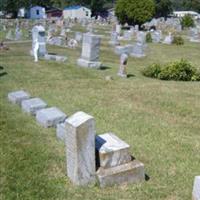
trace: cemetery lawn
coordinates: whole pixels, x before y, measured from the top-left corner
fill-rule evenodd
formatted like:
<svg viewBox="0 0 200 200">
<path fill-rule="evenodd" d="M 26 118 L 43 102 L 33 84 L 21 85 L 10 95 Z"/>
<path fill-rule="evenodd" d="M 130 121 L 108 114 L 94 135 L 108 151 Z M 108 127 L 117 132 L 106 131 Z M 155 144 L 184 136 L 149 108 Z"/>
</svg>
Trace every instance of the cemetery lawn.
<svg viewBox="0 0 200 200">
<path fill-rule="evenodd" d="M 158 44 L 149 44 L 147 52 L 147 57 L 142 59 L 129 58 L 128 67 L 129 79 L 119 79 L 116 75 L 118 68 L 119 59 L 105 41 L 102 43 L 100 60 L 104 63 L 104 70 L 83 69 L 76 66 L 76 60 L 80 55 L 80 49 L 74 50 L 50 46 L 47 51 L 69 56 L 67 64 L 41 60 L 35 64 L 29 54 L 31 43 L 9 44 L 10 50 L 6 52 L 0 52 L 0 179 L 0 199 L 4 200 L 11 199 L 65 199 L 76 200 L 81 199 L 96 200 L 187 200 L 191 198 L 194 177 L 200 174 L 200 82 L 185 82 L 163 81 L 147 78 L 140 73 L 143 68 L 155 62 L 165 63 L 183 58 L 188 59 L 195 67 L 200 68 L 200 45 L 188 42 L 183 46 L 170 46 Z M 101 189 L 97 186 L 92 186 L 88 188 L 76 187 L 72 185 L 66 175 L 64 144 L 56 139 L 55 129 L 45 129 L 38 125 L 34 118 L 22 112 L 18 106 L 10 104 L 7 100 L 8 92 L 23 89 L 29 92 L 32 96 L 42 98 L 50 106 L 57 106 L 69 116 L 78 111 L 83 111 L 95 117 L 97 134 L 112 132 L 131 145 L 131 152 L 134 156 L 145 164 L 145 171 L 150 179 L 141 184 L 117 187 L 112 187 Z M 105 76 L 113 76 L 113 81 L 106 81 Z"/>
</svg>

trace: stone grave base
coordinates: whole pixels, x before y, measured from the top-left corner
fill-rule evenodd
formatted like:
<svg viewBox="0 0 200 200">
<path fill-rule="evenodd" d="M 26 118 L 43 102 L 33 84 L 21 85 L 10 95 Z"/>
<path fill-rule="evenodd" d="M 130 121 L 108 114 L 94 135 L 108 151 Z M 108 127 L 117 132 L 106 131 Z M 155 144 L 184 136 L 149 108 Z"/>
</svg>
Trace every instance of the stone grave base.
<svg viewBox="0 0 200 200">
<path fill-rule="evenodd" d="M 57 139 L 64 141 L 65 135 L 66 134 L 65 123 L 59 123 L 58 125 L 57 123 L 56 129 L 56 133 Z"/>
<path fill-rule="evenodd" d="M 130 55 L 131 57 L 142 58 L 146 56 L 145 54 L 141 54 L 131 53 Z"/>
<path fill-rule="evenodd" d="M 104 187 L 109 186 L 126 184 L 133 183 L 138 183 L 144 181 L 145 179 L 144 165 L 140 161 L 134 160 L 130 162 L 129 163 L 105 169 L 101 167 L 99 168 L 97 172 L 97 176 L 100 186 L 100 187 Z"/>
<path fill-rule="evenodd" d="M 8 94 L 8 100 L 12 103 L 16 104 L 21 105 L 21 102 L 24 100 L 26 100 L 30 98 L 30 94 L 22 90 L 20 90 L 18 91 L 12 92 Z"/>
<path fill-rule="evenodd" d="M 124 53 L 129 54 L 131 53 L 133 49 L 133 45 L 127 45 L 125 46 L 116 46 L 115 49 L 115 53 L 118 55 L 120 55 Z"/>
<path fill-rule="evenodd" d="M 111 45 L 115 46 L 120 44 L 119 41 L 109 41 L 108 43 Z"/>
<path fill-rule="evenodd" d="M 62 56 L 50 54 L 46 54 L 44 57 L 45 60 L 51 60 L 60 62 L 64 62 L 67 61 L 67 57 L 66 56 Z"/>
<path fill-rule="evenodd" d="M 191 37 L 190 42 L 200 43 L 200 39 L 192 39 Z"/>
<path fill-rule="evenodd" d="M 102 63 L 100 62 L 90 61 L 84 60 L 86 59 L 79 58 L 77 61 L 77 65 L 83 67 L 89 68 L 93 68 L 97 69 L 101 67 Z"/>
</svg>

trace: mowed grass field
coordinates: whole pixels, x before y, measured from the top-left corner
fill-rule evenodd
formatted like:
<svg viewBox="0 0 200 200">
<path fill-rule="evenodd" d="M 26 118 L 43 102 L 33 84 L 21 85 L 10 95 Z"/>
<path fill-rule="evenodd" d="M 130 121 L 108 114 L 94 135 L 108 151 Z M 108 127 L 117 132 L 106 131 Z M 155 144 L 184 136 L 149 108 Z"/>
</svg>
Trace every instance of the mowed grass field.
<svg viewBox="0 0 200 200">
<path fill-rule="evenodd" d="M 37 63 L 33 63 L 33 58 L 28 54 L 32 43 L 10 44 L 10 51 L 0 52 L 0 180 L 0 199 L 4 200 L 11 199 L 27 200 L 36 199 L 64 199 L 77 200 L 81 199 L 98 200 L 190 200 L 191 196 L 194 177 L 200 174 L 200 82 L 185 82 L 163 81 L 147 78 L 140 73 L 143 68 L 155 62 L 165 63 L 183 58 L 188 60 L 196 67 L 200 69 L 200 44 L 186 42 L 184 46 L 170 46 L 159 44 L 149 44 L 147 50 L 147 57 L 142 59 L 129 58 L 127 70 L 129 75 L 129 79 L 122 79 L 116 76 L 119 64 L 119 57 L 114 54 L 112 49 L 107 43 L 109 39 L 102 39 L 100 59 L 104 65 L 104 70 L 83 69 L 76 66 L 76 59 L 80 56 L 81 48 L 74 50 L 70 49 L 48 46 L 48 52 L 55 53 L 68 56 L 68 63 L 59 63 L 41 60 Z M 66 175 L 65 145 L 57 140 L 54 128 L 46 129 L 37 124 L 35 118 L 23 113 L 20 107 L 9 103 L 7 99 L 7 93 L 22 89 L 26 90 L 34 97 L 41 97 L 49 106 L 57 106 L 69 116 L 78 111 L 83 111 L 95 117 L 97 134 L 112 132 L 131 145 L 131 154 L 145 164 L 145 172 L 149 176 L 149 180 L 137 185 L 132 185 L 117 187 L 110 187 L 102 189 L 97 186 L 89 187 L 74 187 Z M 113 81 L 106 81 L 105 76 L 113 76 Z M 102 34 L 105 30 L 99 29 Z"/>
</svg>

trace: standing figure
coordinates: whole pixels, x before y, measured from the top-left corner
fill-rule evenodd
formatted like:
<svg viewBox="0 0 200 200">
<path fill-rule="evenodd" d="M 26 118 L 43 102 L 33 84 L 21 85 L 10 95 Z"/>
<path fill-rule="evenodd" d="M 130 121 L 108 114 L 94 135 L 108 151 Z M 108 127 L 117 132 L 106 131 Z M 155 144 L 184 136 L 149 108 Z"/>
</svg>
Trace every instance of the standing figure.
<svg viewBox="0 0 200 200">
<path fill-rule="evenodd" d="M 125 53 L 123 53 L 120 58 L 120 65 L 118 73 L 118 76 L 125 78 L 127 78 L 126 66 L 127 66 L 128 59 L 128 55 Z"/>
</svg>

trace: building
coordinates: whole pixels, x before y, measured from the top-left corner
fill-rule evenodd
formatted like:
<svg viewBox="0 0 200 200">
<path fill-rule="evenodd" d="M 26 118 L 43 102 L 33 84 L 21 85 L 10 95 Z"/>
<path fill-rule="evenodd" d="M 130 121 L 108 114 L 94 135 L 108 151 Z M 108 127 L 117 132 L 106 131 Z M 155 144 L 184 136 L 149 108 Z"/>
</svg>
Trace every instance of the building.
<svg viewBox="0 0 200 200">
<path fill-rule="evenodd" d="M 199 15 L 197 12 L 191 11 L 174 11 L 173 14 L 173 16 L 180 18 L 181 18 L 187 15 L 190 15 L 196 18 L 200 16 Z"/>
<path fill-rule="evenodd" d="M 71 7 L 66 7 L 63 11 L 63 16 L 66 20 L 66 18 L 77 19 L 87 18 L 91 18 L 91 10 L 85 7 L 81 6 L 69 6 Z"/>
<path fill-rule="evenodd" d="M 47 18 L 58 18 L 62 17 L 63 11 L 61 9 L 53 7 L 46 7 L 46 14 Z"/>
<path fill-rule="evenodd" d="M 29 11 L 29 18 L 32 19 L 45 19 L 46 17 L 45 8 L 40 6 L 33 6 L 35 7 L 31 7 Z"/>
</svg>

